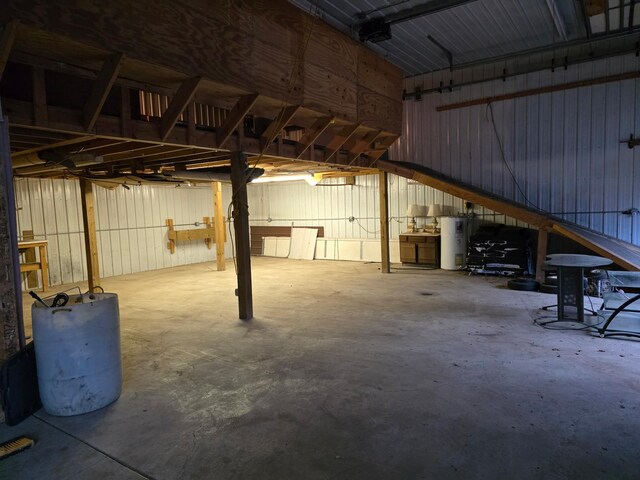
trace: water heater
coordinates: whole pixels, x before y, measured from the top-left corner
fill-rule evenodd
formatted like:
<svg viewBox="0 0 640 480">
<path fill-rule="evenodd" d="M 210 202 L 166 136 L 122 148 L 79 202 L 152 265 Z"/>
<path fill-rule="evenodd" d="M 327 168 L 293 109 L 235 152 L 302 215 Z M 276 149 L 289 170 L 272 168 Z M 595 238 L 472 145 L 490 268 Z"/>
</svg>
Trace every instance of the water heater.
<svg viewBox="0 0 640 480">
<path fill-rule="evenodd" d="M 464 268 L 466 255 L 466 218 L 460 217 L 449 216 L 447 217 L 440 217 L 439 223 L 441 231 L 441 268 L 447 270 L 459 270 Z"/>
</svg>

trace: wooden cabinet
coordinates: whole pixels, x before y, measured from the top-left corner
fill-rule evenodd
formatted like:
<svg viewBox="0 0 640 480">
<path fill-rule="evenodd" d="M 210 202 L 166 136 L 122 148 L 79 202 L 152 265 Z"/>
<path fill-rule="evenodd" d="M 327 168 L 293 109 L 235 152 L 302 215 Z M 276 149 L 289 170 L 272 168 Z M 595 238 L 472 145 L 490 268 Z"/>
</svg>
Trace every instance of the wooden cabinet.
<svg viewBox="0 0 640 480">
<path fill-rule="evenodd" d="M 418 233 L 400 234 L 399 240 L 400 248 L 400 257 L 402 263 L 427 265 L 439 268 L 440 264 L 440 234 Z"/>
</svg>

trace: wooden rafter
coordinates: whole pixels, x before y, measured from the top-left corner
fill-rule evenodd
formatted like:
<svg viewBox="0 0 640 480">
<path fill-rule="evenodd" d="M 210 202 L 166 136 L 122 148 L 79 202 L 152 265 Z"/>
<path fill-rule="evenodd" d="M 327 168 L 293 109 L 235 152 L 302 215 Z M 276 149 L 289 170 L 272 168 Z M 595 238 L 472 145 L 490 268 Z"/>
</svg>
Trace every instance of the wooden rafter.
<svg viewBox="0 0 640 480">
<path fill-rule="evenodd" d="M 312 145 L 313 145 L 324 131 L 336 121 L 335 117 L 319 117 L 316 121 L 310 128 L 306 129 L 305 133 L 296 146 L 296 151 L 297 155 L 296 158 L 300 158 L 305 151 Z"/>
<path fill-rule="evenodd" d="M 381 130 L 374 131 L 368 132 L 364 135 L 357 138 L 355 137 L 351 138 L 348 142 L 346 142 L 343 148 L 349 152 L 353 154 L 361 154 L 367 151 L 369 148 L 376 140 L 380 138 L 383 133 Z"/>
<path fill-rule="evenodd" d="M 98 74 L 92 86 L 92 89 L 84 108 L 85 131 L 89 131 L 93 129 L 108 95 L 118 75 L 124 56 L 122 53 L 117 53 L 107 60 Z"/>
<path fill-rule="evenodd" d="M 178 119 L 189 103 L 190 103 L 202 81 L 202 77 L 197 76 L 183 81 L 175 95 L 172 99 L 166 111 L 163 113 L 161 123 L 161 138 L 164 142 L 168 137 L 173 129 Z"/>
<path fill-rule="evenodd" d="M 261 151 L 264 152 L 271 144 L 283 128 L 287 126 L 301 107 L 297 105 L 284 107 L 272 121 L 262 135 L 260 139 Z"/>
<path fill-rule="evenodd" d="M 396 135 L 390 135 L 381 140 L 375 144 L 374 149 L 366 151 L 367 156 L 370 162 L 370 166 L 374 166 L 375 162 L 382 157 L 382 156 L 395 141 L 397 140 L 398 136 Z"/>
<path fill-rule="evenodd" d="M 241 97 L 230 112 L 225 121 L 216 131 L 216 138 L 218 147 L 222 148 L 227 141 L 238 127 L 258 99 L 259 94 L 249 94 Z"/>
<path fill-rule="evenodd" d="M 0 78 L 1 80 L 7 62 L 14 43 L 18 27 L 18 20 L 14 20 L 5 25 L 2 36 L 0 39 Z"/>
<path fill-rule="evenodd" d="M 355 133 L 359 126 L 357 125 L 347 125 L 341 128 L 340 132 L 334 135 L 327 145 L 325 151 L 325 161 L 329 161 L 342 147 Z"/>
</svg>

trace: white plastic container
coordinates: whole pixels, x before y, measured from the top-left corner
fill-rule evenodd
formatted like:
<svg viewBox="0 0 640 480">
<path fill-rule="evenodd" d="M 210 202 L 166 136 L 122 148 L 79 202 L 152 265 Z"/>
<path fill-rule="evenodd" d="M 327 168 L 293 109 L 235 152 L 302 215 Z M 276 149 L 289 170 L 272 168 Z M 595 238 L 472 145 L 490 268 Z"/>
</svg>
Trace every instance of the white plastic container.
<svg viewBox="0 0 640 480">
<path fill-rule="evenodd" d="M 46 308 L 37 302 L 32 305 L 33 334 L 36 357 L 38 382 L 42 404 L 48 414 L 60 416 L 69 416 L 91 412 L 112 403 L 121 395 L 122 378 L 118 298 L 115 293 L 72 295 L 65 307 Z"/>
<path fill-rule="evenodd" d="M 447 270 L 459 270 L 464 268 L 466 257 L 466 219 L 461 217 L 446 216 L 448 217 L 440 217 L 439 223 L 441 231 L 441 268 Z"/>
</svg>

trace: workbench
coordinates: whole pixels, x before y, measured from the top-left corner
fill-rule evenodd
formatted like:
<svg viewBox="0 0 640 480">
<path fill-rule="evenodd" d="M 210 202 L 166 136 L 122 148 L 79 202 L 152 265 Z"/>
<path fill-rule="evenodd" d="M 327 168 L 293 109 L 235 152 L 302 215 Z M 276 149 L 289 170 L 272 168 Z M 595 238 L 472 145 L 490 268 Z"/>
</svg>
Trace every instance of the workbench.
<svg viewBox="0 0 640 480">
<path fill-rule="evenodd" d="M 38 260 L 34 262 L 30 262 L 20 263 L 20 272 L 23 273 L 40 270 L 42 278 L 42 291 L 46 291 L 49 285 L 48 272 L 48 266 L 46 250 L 48 245 L 48 240 L 33 240 L 31 241 L 26 241 L 18 242 L 18 251 L 20 255 L 32 249 L 40 251 L 39 252 Z"/>
</svg>

